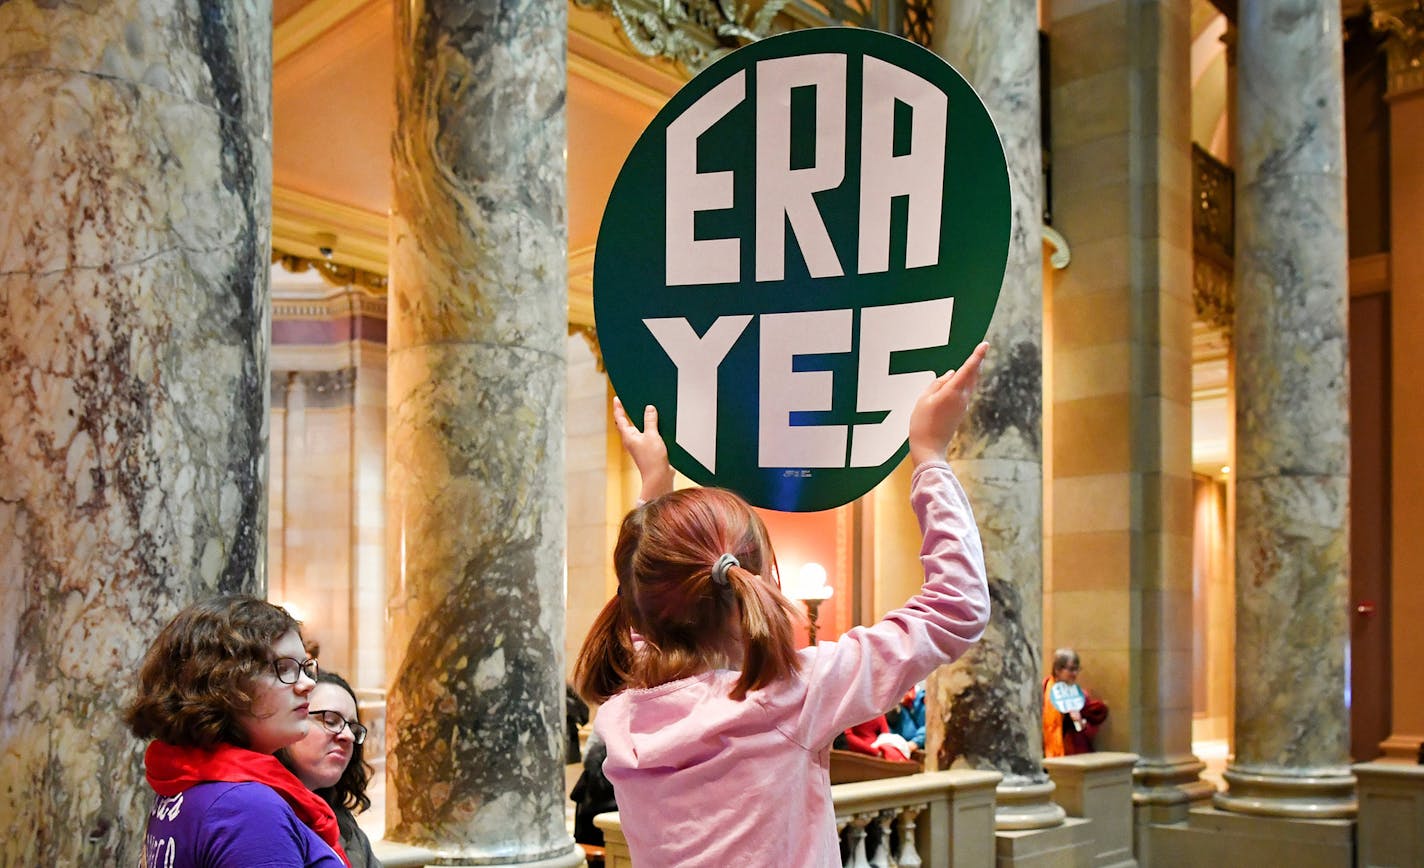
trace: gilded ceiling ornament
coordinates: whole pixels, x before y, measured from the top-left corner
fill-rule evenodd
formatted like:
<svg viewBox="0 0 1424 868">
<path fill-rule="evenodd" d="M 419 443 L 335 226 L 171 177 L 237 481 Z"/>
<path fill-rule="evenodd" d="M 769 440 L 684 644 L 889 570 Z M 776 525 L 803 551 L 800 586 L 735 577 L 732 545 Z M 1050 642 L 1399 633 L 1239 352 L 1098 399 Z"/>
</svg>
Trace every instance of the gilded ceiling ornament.
<svg viewBox="0 0 1424 868">
<path fill-rule="evenodd" d="M 636 51 L 648 57 L 665 57 L 682 65 L 689 73 L 694 74 L 723 55 L 744 44 L 756 41 L 770 34 L 772 21 L 790 0 L 766 0 L 760 3 L 731 0 L 577 0 L 585 8 L 607 10 L 618 20 L 624 33 Z"/>
<path fill-rule="evenodd" d="M 671 59 L 693 75 L 728 52 L 781 31 L 806 27 L 845 25 L 896 33 L 928 47 L 933 25 L 932 0 L 821 0 L 817 3 L 806 0 L 576 0 L 582 7 L 610 12 L 635 50 L 646 56 Z"/>
<path fill-rule="evenodd" d="M 329 260 L 307 258 L 283 252 L 273 248 L 271 262 L 281 265 L 283 269 L 291 273 L 301 273 L 314 268 L 325 281 L 336 287 L 355 286 L 383 294 L 388 290 L 388 278 L 383 275 L 335 263 Z"/>
</svg>

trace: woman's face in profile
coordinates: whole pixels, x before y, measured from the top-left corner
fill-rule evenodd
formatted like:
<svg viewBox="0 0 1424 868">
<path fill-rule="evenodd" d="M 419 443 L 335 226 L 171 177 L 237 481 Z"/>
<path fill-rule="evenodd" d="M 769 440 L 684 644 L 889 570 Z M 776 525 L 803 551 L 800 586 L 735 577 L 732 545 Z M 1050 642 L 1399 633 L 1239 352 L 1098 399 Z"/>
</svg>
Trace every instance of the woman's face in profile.
<svg viewBox="0 0 1424 868">
<path fill-rule="evenodd" d="M 308 789 L 317 790 L 336 785 L 351 760 L 354 750 L 354 739 L 349 724 L 338 733 L 331 733 L 313 716 L 311 726 L 305 738 L 288 748 L 287 755 L 297 776 Z M 333 711 L 348 723 L 357 721 L 357 707 L 350 694 L 336 684 L 319 683 L 309 696 L 311 715 Z"/>
<path fill-rule="evenodd" d="M 253 703 L 249 712 L 238 715 L 238 723 L 247 738 L 250 750 L 270 754 L 303 738 L 312 725 L 308 716 L 309 697 L 316 682 L 299 670 L 294 684 L 280 682 L 274 665 L 268 665 L 252 684 Z M 299 662 L 308 659 L 300 635 L 295 631 L 288 631 L 272 645 L 271 659 L 291 658 Z"/>
</svg>

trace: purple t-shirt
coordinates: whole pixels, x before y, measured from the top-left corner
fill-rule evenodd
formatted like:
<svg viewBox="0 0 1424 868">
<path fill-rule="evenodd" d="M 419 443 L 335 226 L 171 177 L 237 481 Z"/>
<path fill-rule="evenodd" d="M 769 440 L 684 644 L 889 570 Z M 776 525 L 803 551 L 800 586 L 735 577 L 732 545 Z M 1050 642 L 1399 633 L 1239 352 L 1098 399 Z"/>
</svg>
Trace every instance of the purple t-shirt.
<svg viewBox="0 0 1424 868">
<path fill-rule="evenodd" d="M 144 864 L 149 868 L 346 868 L 335 851 L 303 823 L 277 792 L 261 783 L 208 782 L 194 786 L 174 797 L 158 797 L 150 813 L 145 841 Z"/>
</svg>

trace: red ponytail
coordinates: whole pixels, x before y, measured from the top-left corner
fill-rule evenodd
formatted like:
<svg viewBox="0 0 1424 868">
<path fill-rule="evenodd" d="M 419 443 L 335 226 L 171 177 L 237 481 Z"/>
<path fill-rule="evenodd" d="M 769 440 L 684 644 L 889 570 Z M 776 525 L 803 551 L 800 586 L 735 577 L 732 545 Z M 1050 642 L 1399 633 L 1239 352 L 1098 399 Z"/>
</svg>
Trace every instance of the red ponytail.
<svg viewBox="0 0 1424 868">
<path fill-rule="evenodd" d="M 601 702 L 626 687 L 650 687 L 713 669 L 740 667 L 741 675 L 730 696 L 736 699 L 789 675 L 797 668 L 793 628 L 800 613 L 770 581 L 775 562 L 764 523 L 743 499 L 723 489 L 701 488 L 673 492 L 642 506 L 625 517 L 614 553 L 614 564 L 619 580 L 619 595 L 603 608 L 580 652 L 575 671 L 576 688 L 590 702 Z M 713 579 L 713 566 L 723 554 L 732 554 L 741 565 L 725 569 L 725 584 Z M 644 641 L 641 649 L 633 646 L 631 631 L 638 630 Z"/>
</svg>

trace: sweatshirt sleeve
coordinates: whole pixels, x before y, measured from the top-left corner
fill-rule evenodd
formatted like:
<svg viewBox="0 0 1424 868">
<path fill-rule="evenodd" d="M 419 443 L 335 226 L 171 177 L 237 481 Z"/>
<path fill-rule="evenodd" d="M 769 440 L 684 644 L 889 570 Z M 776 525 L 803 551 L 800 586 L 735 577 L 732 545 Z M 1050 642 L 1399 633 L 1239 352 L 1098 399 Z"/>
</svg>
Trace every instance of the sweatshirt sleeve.
<svg viewBox="0 0 1424 868">
<path fill-rule="evenodd" d="M 911 498 L 923 537 L 920 557 L 926 581 L 919 594 L 873 626 L 854 628 L 835 642 L 824 642 L 801 653 L 802 668 L 784 690 L 770 690 L 764 701 L 782 733 L 808 751 L 823 748 L 842 730 L 880 715 L 896 704 L 906 691 L 937 667 L 958 658 L 981 636 L 989 618 L 990 606 L 981 541 L 968 500 L 947 463 L 930 461 L 915 469 Z"/>
</svg>

